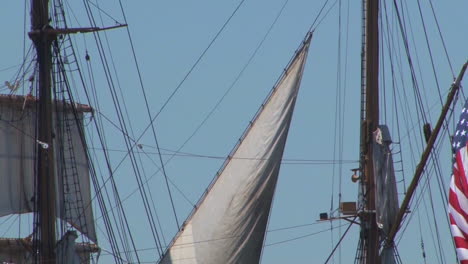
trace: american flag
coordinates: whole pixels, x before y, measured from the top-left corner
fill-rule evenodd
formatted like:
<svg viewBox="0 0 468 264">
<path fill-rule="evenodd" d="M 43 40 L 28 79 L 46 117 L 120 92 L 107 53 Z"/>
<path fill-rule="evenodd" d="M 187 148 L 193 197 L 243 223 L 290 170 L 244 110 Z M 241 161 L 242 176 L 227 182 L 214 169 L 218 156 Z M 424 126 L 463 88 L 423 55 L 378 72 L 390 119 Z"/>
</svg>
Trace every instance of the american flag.
<svg viewBox="0 0 468 264">
<path fill-rule="evenodd" d="M 468 180 L 468 153 L 467 149 L 468 139 L 468 100 L 462 110 L 462 112 L 453 139 L 452 148 L 454 155 L 453 172 L 450 185 L 449 200 L 449 215 L 451 227 L 451 231 L 455 242 L 458 258 L 461 264 L 468 264 Z"/>
</svg>

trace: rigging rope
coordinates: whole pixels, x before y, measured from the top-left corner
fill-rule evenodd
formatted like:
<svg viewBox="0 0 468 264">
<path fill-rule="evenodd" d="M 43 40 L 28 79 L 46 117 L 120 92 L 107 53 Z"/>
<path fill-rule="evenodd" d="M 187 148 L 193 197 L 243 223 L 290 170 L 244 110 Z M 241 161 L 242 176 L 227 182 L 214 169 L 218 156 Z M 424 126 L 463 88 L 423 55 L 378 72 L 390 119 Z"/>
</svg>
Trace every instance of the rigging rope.
<svg viewBox="0 0 468 264">
<path fill-rule="evenodd" d="M 267 244 L 266 244 L 262 247 L 268 247 L 280 244 L 288 243 L 294 241 L 302 239 L 323 233 L 331 230 L 329 227 L 328 229 L 324 229 L 322 230 L 291 238 L 271 243 Z M 190 242 L 179 244 L 179 246 L 192 245 L 190 244 L 206 243 L 227 239 L 235 237 L 236 236 L 228 236 L 226 237 L 222 237 L 215 239 L 206 240 Z M 272 232 L 282 230 L 286 230 L 295 228 L 300 227 L 313 225 L 318 224 L 322 224 L 320 223 L 310 223 L 312 224 L 307 224 L 301 225 L 282 228 L 271 230 L 267 230 L 267 232 Z M 148 247 L 146 248 L 138 249 L 136 250 L 140 252 L 144 251 L 148 251 L 156 249 L 155 247 Z M 103 249 L 103 251 L 108 253 L 101 254 L 104 255 L 108 255 L 115 254 L 115 251 L 114 253 L 107 250 Z M 338 226 L 343 227 L 347 225 L 348 224 L 343 224 Z M 146 262 L 142 262 L 140 263 L 144 263 Z"/>
<path fill-rule="evenodd" d="M 132 52 L 134 63 L 137 70 L 139 83 L 143 96 L 147 112 L 151 127 L 154 140 L 159 153 L 159 144 L 156 132 L 154 125 L 154 122 L 151 117 L 151 113 L 149 105 L 148 100 L 144 86 L 141 73 L 134 46 L 129 27 L 126 27 L 126 29 Z M 168 178 L 164 163 L 161 155 L 159 155 L 160 167 L 164 176 L 167 189 L 170 201 L 176 224 L 179 230 L 180 226 L 175 207 L 170 187 L 169 188 Z M 119 0 L 119 3 L 124 20 L 125 24 L 128 24 L 123 6 L 121 0 Z"/>
<path fill-rule="evenodd" d="M 166 101 L 162 108 L 159 111 L 151 120 L 149 125 L 143 131 L 136 141 L 129 137 L 128 133 L 123 133 L 126 137 L 135 143 L 128 147 L 129 151 L 119 164 L 119 166 L 128 155 L 132 156 L 131 152 L 132 152 L 134 148 L 137 144 L 138 140 L 140 140 L 149 128 L 153 126 L 154 121 L 169 102 L 185 81 L 201 60 L 202 58 L 213 44 L 235 14 L 244 2 L 246 0 L 242 0 L 234 11 L 218 32 L 211 42 L 201 55 L 200 55 L 198 59 L 189 71 L 184 78 Z M 142 188 L 144 184 L 146 184 L 154 175 L 138 183 L 139 188 Z M 102 53 L 100 52 L 101 60 L 102 58 Z M 90 12 L 88 7 L 88 9 L 88 15 Z M 141 75 L 140 77 L 140 84 L 141 82 Z M 121 7 L 123 13 L 123 9 L 121 5 Z M 175 213 L 175 207 L 174 209 L 174 215 Z M 179 226 L 178 222 L 176 226 Z M 161 164 L 163 164 L 162 161 L 161 159 Z M 177 221 L 177 217 L 175 215 L 176 219 Z M 171 198 L 172 201 L 172 195 Z"/>
<path fill-rule="evenodd" d="M 110 222 L 109 221 L 106 216 L 105 220 L 106 226 L 108 230 L 108 234 L 113 238 L 110 242 L 111 246 L 115 249 L 113 250 L 118 250 L 118 246 L 117 242 L 114 237 Z M 96 185 L 96 180 L 97 182 L 95 171 L 94 171 L 92 163 L 90 163 L 91 167 L 90 172 L 92 177 L 93 183 L 96 187 L 97 190 L 98 188 Z M 105 204 L 101 198 L 100 194 L 98 197 L 100 202 L 101 209 L 102 211 L 104 207 L 105 209 Z M 71 100 L 71 105 L 74 106 L 73 100 L 72 98 L 70 89 L 68 87 L 67 91 L 69 94 L 70 102 Z M 84 85 L 83 79 L 81 73 L 78 66 L 77 71 L 79 74 L 83 84 Z M 80 129 L 80 137 L 82 138 L 82 142 L 84 142 L 84 135 Z M 72 54 L 70 55 L 74 56 L 73 46 L 71 44 L 70 47 L 72 50 Z M 127 241 L 127 239 L 122 239 L 122 237 L 120 237 L 121 240 L 119 241 L 124 241 L 124 245 L 125 245 L 125 241 Z M 119 235 L 121 236 L 122 235 L 120 231 L 119 230 Z M 127 257 L 130 259 L 133 257 L 129 256 Z M 78 60 L 74 59 L 74 63 Z M 123 236 L 126 236 L 125 232 Z M 69 38 L 68 35 L 67 38 Z M 116 191 L 115 188 L 114 191 Z M 85 92 L 86 94 L 86 89 Z M 115 261 L 118 262 L 120 261 Z"/>
<path fill-rule="evenodd" d="M 180 151 L 190 140 L 198 131 L 204 124 L 224 99 L 240 78 L 245 70 L 249 65 L 260 48 L 261 47 L 282 13 L 285 7 L 289 0 L 286 0 L 274 20 L 261 41 L 249 59 L 228 89 L 218 101 L 209 113 L 201 123 L 197 127 L 193 133 L 189 136 L 179 148 Z M 136 146 L 138 142 L 147 130 L 151 124 L 145 128 L 143 132 L 137 140 L 131 139 L 134 143 L 132 149 Z M 186 198 L 186 197 L 174 183 L 168 178 L 169 182 L 181 193 L 185 200 L 187 200 L 193 207 L 193 203 Z M 324 9 L 329 0 L 326 0 L 324 4 L 312 25 L 310 28 L 313 28 L 313 26 Z M 218 33 L 217 36 L 221 33 L 222 30 L 237 11 L 237 10 L 241 6 L 239 5 L 228 20 Z M 145 184 L 155 176 L 159 171 L 158 170 L 150 176 L 143 184 Z M 120 166 L 127 157 L 126 154 L 121 160 L 114 171 Z M 124 199 L 125 200 L 135 193 L 138 190 L 134 190 L 134 191 Z M 152 122 L 156 119 L 158 114 L 163 110 L 161 109 L 156 116 L 153 117 Z M 331 9 L 336 3 L 336 0 L 335 3 L 327 12 L 325 16 L 328 14 Z M 166 162 L 166 165 L 173 157 L 171 156 Z M 183 84 L 183 80 L 177 88 L 178 89 Z M 202 55 L 210 48 L 207 47 Z M 216 39 L 213 39 L 211 45 Z M 109 122 L 113 122 L 106 118 Z M 198 60 L 201 60 L 201 55 Z M 193 68 L 197 65 L 193 65 L 192 69 Z M 116 125 L 116 127 L 120 130 Z"/>
<path fill-rule="evenodd" d="M 183 78 L 169 96 L 158 111 L 151 119 L 150 123 L 143 131 L 136 141 L 138 142 L 143 136 L 165 108 L 169 103 L 174 96 L 179 90 L 185 82 L 189 76 L 198 65 L 207 52 L 218 38 L 245 1 L 246 0 L 241 0 L 235 9 L 216 34 L 209 44 L 205 49 L 199 56 L 195 62 L 188 71 Z"/>
<path fill-rule="evenodd" d="M 354 160 L 340 160 L 336 159 L 332 160 L 314 159 L 300 159 L 282 158 L 282 164 L 289 165 L 322 165 L 345 164 L 355 164 L 360 161 Z M 194 153 L 182 152 L 173 150 L 165 149 L 161 149 L 170 153 L 145 151 L 143 147 L 139 151 L 146 154 L 160 154 L 164 156 L 188 157 L 191 158 L 201 158 L 223 160 L 227 158 L 224 156 L 207 155 Z M 232 159 L 247 160 L 267 160 L 267 158 L 240 157 L 232 157 Z M 109 148 L 105 151 L 126 153 L 128 151 L 122 150 Z M 99 148 L 89 148 L 96 150 L 102 151 L 105 149 Z"/>
<path fill-rule="evenodd" d="M 341 243 L 349 230 L 354 223 L 354 222 L 358 216 L 355 216 L 354 218 L 349 224 L 347 228 L 336 245 L 333 249 L 329 256 L 324 263 L 326 264 L 331 258 L 334 254 L 334 253 Z"/>
<path fill-rule="evenodd" d="M 432 1 L 428 1 L 430 5 L 433 15 L 437 28 L 442 45 L 445 53 L 445 56 L 446 58 L 452 74 L 453 79 L 455 79 L 455 74 L 450 58 L 448 54 L 447 48 L 444 40 L 438 20 L 433 6 Z M 419 2 L 419 0 L 418 0 L 418 4 Z"/>
</svg>

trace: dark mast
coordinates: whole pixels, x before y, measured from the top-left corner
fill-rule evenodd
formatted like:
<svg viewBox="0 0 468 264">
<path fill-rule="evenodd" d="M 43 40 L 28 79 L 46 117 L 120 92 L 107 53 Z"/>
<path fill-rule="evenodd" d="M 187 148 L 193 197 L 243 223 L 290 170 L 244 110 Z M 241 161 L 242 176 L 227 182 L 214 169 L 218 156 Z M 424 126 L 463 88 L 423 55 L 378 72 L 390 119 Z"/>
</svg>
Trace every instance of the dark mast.
<svg viewBox="0 0 468 264">
<path fill-rule="evenodd" d="M 379 124 L 379 85 L 378 81 L 379 69 L 379 29 L 378 24 L 379 0 L 364 0 L 363 7 L 364 22 L 363 55 L 363 91 L 365 94 L 364 117 L 361 133 L 361 165 L 363 169 L 363 176 L 361 181 L 363 197 L 364 211 L 361 215 L 361 235 L 362 257 L 359 263 L 376 264 L 380 263 L 378 254 L 379 250 L 379 232 L 376 221 L 375 204 L 375 182 L 373 169 L 372 150 L 372 134 L 377 128 Z"/>
<path fill-rule="evenodd" d="M 56 36 L 49 24 L 48 0 L 32 0 L 31 9 L 31 31 L 29 35 L 33 42 L 37 52 L 37 61 L 39 66 L 38 89 L 39 93 L 38 110 L 38 119 L 37 124 L 38 130 L 37 163 L 37 218 L 39 235 L 38 251 L 40 263 L 56 263 L 55 248 L 56 241 L 55 224 L 56 219 L 55 204 L 54 152 L 53 154 L 52 115 L 51 74 L 52 60 L 51 48 L 52 43 Z"/>
</svg>

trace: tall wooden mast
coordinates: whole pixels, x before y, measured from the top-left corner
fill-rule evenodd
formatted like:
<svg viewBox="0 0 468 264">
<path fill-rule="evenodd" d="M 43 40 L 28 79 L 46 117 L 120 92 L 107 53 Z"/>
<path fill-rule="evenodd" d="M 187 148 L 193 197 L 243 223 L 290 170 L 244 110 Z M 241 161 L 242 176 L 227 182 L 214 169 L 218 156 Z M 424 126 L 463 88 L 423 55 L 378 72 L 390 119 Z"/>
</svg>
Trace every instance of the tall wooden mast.
<svg viewBox="0 0 468 264">
<path fill-rule="evenodd" d="M 29 35 L 35 46 L 37 53 L 37 58 L 39 69 L 39 81 L 38 89 L 39 93 L 38 112 L 38 119 L 37 124 L 38 128 L 37 167 L 37 207 L 39 234 L 39 239 L 38 250 L 40 263 L 56 263 L 55 250 L 56 239 L 55 226 L 56 215 L 55 208 L 55 186 L 54 167 L 52 120 L 51 70 L 52 62 L 51 46 L 56 34 L 52 33 L 49 23 L 48 0 L 33 0 L 31 7 L 31 31 Z"/>
<path fill-rule="evenodd" d="M 363 241 L 364 251 L 363 262 L 369 264 L 376 264 L 380 263 L 378 254 L 379 250 L 379 231 L 376 221 L 375 194 L 375 179 L 373 167 L 372 138 L 372 134 L 377 128 L 379 124 L 379 84 L 378 80 L 379 70 L 379 29 L 378 24 L 379 0 L 364 0 L 364 14 L 365 18 L 364 31 L 364 47 L 363 72 L 366 76 L 363 78 L 365 97 L 365 109 L 363 129 L 361 132 L 364 140 L 362 144 L 363 151 L 362 152 L 363 176 L 362 181 L 364 197 L 364 213 L 361 219 L 361 232 Z"/>
</svg>

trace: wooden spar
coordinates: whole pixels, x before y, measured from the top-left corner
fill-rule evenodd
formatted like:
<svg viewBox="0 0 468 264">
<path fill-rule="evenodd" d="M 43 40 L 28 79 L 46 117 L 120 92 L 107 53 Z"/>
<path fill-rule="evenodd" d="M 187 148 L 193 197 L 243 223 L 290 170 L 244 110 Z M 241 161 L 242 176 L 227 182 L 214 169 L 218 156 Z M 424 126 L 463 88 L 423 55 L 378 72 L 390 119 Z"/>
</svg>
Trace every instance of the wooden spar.
<svg viewBox="0 0 468 264">
<path fill-rule="evenodd" d="M 54 28 L 50 28 L 38 29 L 30 31 L 29 34 L 30 36 L 38 34 L 45 33 L 53 35 L 66 34 L 87 33 L 95 32 L 113 29 L 117 28 L 126 27 L 129 25 L 125 24 L 119 24 L 119 25 L 101 28 L 99 27 L 92 27 L 72 28 L 58 29 Z"/>
<path fill-rule="evenodd" d="M 364 199 L 365 209 L 361 219 L 361 229 L 364 236 L 364 263 L 371 264 L 379 264 L 379 259 L 378 255 L 379 249 L 379 230 L 376 222 L 375 203 L 375 184 L 373 167 L 372 140 L 372 133 L 377 129 L 379 122 L 379 88 L 378 84 L 379 66 L 379 29 L 378 24 L 379 0 L 368 0 L 364 1 L 365 11 L 365 69 L 365 91 L 366 95 L 365 100 L 365 124 L 362 133 L 364 137 L 364 154 L 363 158 L 364 170 L 364 177 L 361 184 L 364 186 Z"/>
<path fill-rule="evenodd" d="M 386 245 L 392 245 L 394 241 L 395 236 L 399 229 L 404 215 L 408 208 L 409 203 L 412 197 L 421 177 L 430 154 L 433 146 L 437 138 L 439 132 L 445 119 L 445 117 L 460 86 L 461 81 L 468 65 L 467 61 L 463 66 L 457 78 L 453 83 L 450 91 L 447 97 L 446 102 L 442 110 L 441 114 L 431 135 L 429 139 L 425 150 L 423 153 L 420 161 L 416 168 L 415 174 L 408 188 L 407 193 L 402 203 L 399 211 L 397 215 L 394 223 L 386 240 Z"/>
<path fill-rule="evenodd" d="M 35 33 L 30 35 L 37 52 L 37 60 L 39 67 L 39 91 L 38 119 L 37 123 L 38 127 L 37 166 L 37 208 L 39 232 L 39 238 L 38 251 L 40 263 L 56 263 L 55 247 L 56 243 L 55 223 L 56 219 L 55 204 L 55 190 L 54 161 L 52 127 L 52 110 L 51 79 L 52 56 L 51 49 L 52 43 L 56 35 L 48 33 L 45 29 L 50 28 L 49 21 L 48 0 L 33 0 L 31 6 L 31 32 Z"/>
</svg>

